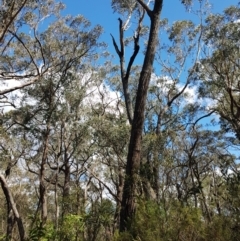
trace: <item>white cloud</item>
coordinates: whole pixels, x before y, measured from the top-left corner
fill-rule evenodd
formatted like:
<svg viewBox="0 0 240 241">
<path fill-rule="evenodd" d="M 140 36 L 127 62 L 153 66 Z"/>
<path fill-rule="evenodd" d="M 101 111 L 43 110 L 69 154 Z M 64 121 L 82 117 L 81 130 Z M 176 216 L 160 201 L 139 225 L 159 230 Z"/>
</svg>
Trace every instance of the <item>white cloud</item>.
<svg viewBox="0 0 240 241">
<path fill-rule="evenodd" d="M 116 107 L 122 114 L 124 111 L 122 105 L 119 105 L 119 102 L 121 102 L 121 98 L 120 93 L 112 90 L 109 87 L 102 83 L 98 86 L 93 86 L 89 88 L 88 88 L 86 97 L 83 101 L 85 105 L 93 107 L 93 108 L 98 106 L 98 105 L 104 108 L 104 111 L 111 113 L 116 113 Z"/>
</svg>

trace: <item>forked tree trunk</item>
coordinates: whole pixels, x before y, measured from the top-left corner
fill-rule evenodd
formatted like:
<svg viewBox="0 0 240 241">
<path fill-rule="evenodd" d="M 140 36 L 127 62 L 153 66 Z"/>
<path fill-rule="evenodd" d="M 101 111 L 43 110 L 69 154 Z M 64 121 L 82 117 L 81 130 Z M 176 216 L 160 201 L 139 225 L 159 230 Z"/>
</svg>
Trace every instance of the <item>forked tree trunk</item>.
<svg viewBox="0 0 240 241">
<path fill-rule="evenodd" d="M 137 0 L 139 4 L 141 4 L 146 11 L 150 19 L 150 30 L 146 54 L 144 60 L 140 76 L 139 81 L 135 105 L 134 115 L 132 125 L 131 134 L 128 153 L 126 169 L 126 173 L 120 217 L 120 232 L 127 230 L 134 216 L 136 206 L 137 186 L 138 181 L 139 177 L 140 161 L 140 155 L 142 143 L 142 134 L 144 119 L 144 115 L 146 103 L 147 94 L 152 72 L 155 53 L 158 39 L 160 16 L 163 0 L 155 0 L 154 7 L 151 11 L 141 0 Z"/>
</svg>

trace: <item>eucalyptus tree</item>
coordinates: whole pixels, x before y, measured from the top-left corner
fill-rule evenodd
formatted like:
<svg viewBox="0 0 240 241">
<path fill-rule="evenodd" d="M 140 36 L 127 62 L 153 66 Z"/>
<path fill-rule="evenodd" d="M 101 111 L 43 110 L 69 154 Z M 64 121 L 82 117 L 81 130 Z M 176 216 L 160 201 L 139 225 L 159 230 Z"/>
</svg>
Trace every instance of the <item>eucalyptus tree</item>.
<svg viewBox="0 0 240 241">
<path fill-rule="evenodd" d="M 134 112 L 132 119 L 131 116 L 131 112 L 129 109 L 129 97 L 126 91 L 128 88 L 128 82 L 129 70 L 125 74 L 122 67 L 122 79 L 125 91 L 125 100 L 127 104 L 129 122 L 132 124 L 126 168 L 126 174 L 123 193 L 120 218 L 120 231 L 126 230 L 128 220 L 130 223 L 135 211 L 136 205 L 137 185 L 138 179 L 138 175 L 140 167 L 140 162 L 141 140 L 144 121 L 144 113 L 148 88 L 152 72 L 154 57 L 158 40 L 159 24 L 159 19 L 162 8 L 163 0 L 158 0 L 154 1 L 152 11 L 150 8 L 144 1 L 139 0 L 135 1 L 119 3 L 118 1 L 112 1 L 113 7 L 127 10 L 130 5 L 130 14 L 135 8 L 142 12 L 139 17 L 139 24 L 135 38 L 135 49 L 128 66 L 131 70 L 131 61 L 132 63 L 139 49 L 138 42 L 141 29 L 141 23 L 145 10 L 150 20 L 150 27 L 148 43 L 142 68 L 139 79 Z M 124 56 L 124 51 L 123 40 L 121 37 L 121 50 L 117 46 L 115 40 L 113 42 L 121 62 L 124 60 L 120 59 Z M 120 19 L 120 32 L 122 36 L 123 30 L 122 21 Z"/>
<path fill-rule="evenodd" d="M 53 61 L 49 62 L 47 57 L 48 53 L 44 47 L 46 39 L 41 34 L 41 24 L 49 17 L 55 18 L 59 17 L 60 11 L 65 7 L 61 2 L 57 2 L 53 0 L 43 1 L 28 1 L 30 0 L 18 1 L 13 0 L 7 1 L 3 0 L 0 17 L 1 17 L 3 23 L 1 32 L 0 59 L 1 57 L 0 74 L 0 79 L 1 83 L 6 85 L 6 88 L 0 90 L 1 99 L 3 103 L 11 103 L 10 97 L 4 95 L 15 90 L 23 88 L 37 82 L 51 68 L 56 67 L 59 63 Z M 18 58 L 15 57 L 17 53 Z"/>
<path fill-rule="evenodd" d="M 152 187 L 158 200 L 159 200 L 159 181 L 162 177 L 159 176 L 159 169 L 163 161 L 162 155 L 167 144 L 169 142 L 168 137 L 180 129 L 184 128 L 185 120 L 181 117 L 190 115 L 184 110 L 187 109 L 188 103 L 193 103 L 196 101 L 194 96 L 195 88 L 195 79 L 194 74 L 197 62 L 199 61 L 199 51 L 202 43 L 201 36 L 201 26 L 185 20 L 175 22 L 171 27 L 168 23 L 167 19 L 161 20 L 161 35 L 165 34 L 169 41 L 163 44 L 158 46 L 158 51 L 156 55 L 156 65 L 159 67 L 161 75 L 153 74 L 151 80 L 148 92 L 147 104 L 145 114 L 145 120 L 144 131 L 147 135 L 146 138 L 150 141 L 149 145 L 144 146 L 145 151 L 147 151 L 145 158 L 147 157 L 147 165 L 150 169 L 148 174 L 151 179 Z M 205 7 L 204 5 L 200 4 L 199 17 L 204 17 L 202 12 Z"/>
<path fill-rule="evenodd" d="M 90 150 L 91 146 L 89 138 L 88 121 L 84 121 L 85 111 L 82 103 L 86 93 L 86 88 L 90 86 L 93 81 L 91 76 L 90 80 L 84 80 L 84 76 L 78 75 L 75 76 L 70 73 L 61 73 L 60 76 L 54 75 L 43 81 L 39 84 L 26 89 L 26 96 L 34 101 L 34 105 L 28 105 L 18 109 L 26 108 L 25 113 L 21 116 L 26 120 L 26 115 L 30 115 L 28 120 L 23 123 L 16 123 L 17 133 L 21 132 L 26 143 L 25 148 L 28 151 L 25 156 L 26 164 L 29 171 L 36 174 L 40 182 L 39 197 L 40 197 L 39 204 L 42 214 L 42 221 L 45 222 L 47 217 L 47 208 L 48 204 L 45 198 L 52 185 L 56 187 L 56 192 L 60 187 L 62 202 L 61 212 L 63 217 L 71 211 L 69 199 L 70 195 L 70 175 L 76 176 L 76 180 L 83 170 L 81 168 L 82 163 L 86 162 L 91 155 Z M 18 125 L 22 125 L 23 129 L 17 127 Z M 58 214 L 56 213 L 56 222 L 58 218 Z M 55 195 L 56 201 L 58 201 Z"/>
<path fill-rule="evenodd" d="M 225 10 L 223 14 L 210 15 L 206 20 L 206 25 L 203 32 L 205 45 L 203 53 L 204 55 L 199 65 L 198 74 L 202 82 L 198 92 L 200 96 L 209 98 L 212 104 L 209 106 L 209 110 L 215 111 L 221 118 L 222 126 L 227 131 L 233 131 L 238 139 L 240 134 L 239 117 L 240 110 L 239 99 L 239 42 L 238 36 L 239 34 L 239 23 L 240 11 L 239 6 L 231 6 Z"/>
<path fill-rule="evenodd" d="M 13 0 L 8 1 L 2 0 L 1 3 L 1 10 L 0 15 L 1 23 L 0 42 L 2 43 L 4 40 L 4 38 L 7 34 L 7 32 L 10 27 L 15 25 L 18 20 L 20 16 L 19 16 L 20 14 L 26 6 L 27 4 L 27 0 L 21 1 L 17 1 Z"/>
<path fill-rule="evenodd" d="M 52 180 L 51 176 L 55 169 L 55 173 L 64 172 L 63 193 L 64 197 L 69 195 L 69 187 L 72 158 L 83 139 L 86 132 L 82 128 L 79 108 L 89 86 L 95 79 L 90 65 L 97 55 L 93 48 L 100 47 L 97 42 L 102 29 L 98 26 L 91 28 L 89 22 L 82 16 L 71 16 L 61 17 L 59 11 L 63 8 L 63 4 L 50 1 L 44 3 L 31 1 L 30 5 L 24 5 L 20 12 L 23 16 L 16 19 L 8 28 L 4 37 L 4 41 L 1 46 L 1 80 L 7 83 L 15 79 L 21 83 L 16 87 L 11 87 L 2 91 L 2 102 L 10 102 L 15 109 L 4 112 L 2 126 L 11 137 L 16 139 L 22 147 L 23 154 L 22 158 L 29 171 L 33 173 L 38 177 L 36 181 L 39 185 L 39 200 L 38 207 L 41 211 L 41 221 L 42 227 L 46 223 L 48 212 L 47 194 Z M 39 25 L 48 15 L 52 16 L 52 21 L 46 30 L 42 30 Z M 6 94 L 18 89 L 16 102 L 10 100 L 11 96 Z M 74 89 L 78 93 L 74 95 L 69 93 Z M 55 156 L 53 165 L 50 163 Z M 25 26 L 25 31 L 20 26 Z M 60 182 L 56 184 L 61 186 Z"/>
<path fill-rule="evenodd" d="M 89 168 L 90 175 L 92 174 L 94 178 L 101 182 L 111 200 L 116 204 L 116 208 L 114 218 L 114 229 L 118 228 L 119 224 L 119 215 L 121 206 L 124 178 L 125 161 L 127 154 L 127 146 L 129 135 L 129 127 L 123 103 L 118 92 L 115 96 L 112 91 L 112 97 L 110 97 L 106 90 L 102 89 L 101 92 L 101 96 L 104 97 L 100 103 L 93 108 L 95 114 L 92 119 L 93 139 L 96 143 L 97 149 L 96 157 L 93 159 L 99 160 L 99 164 Z M 100 171 L 96 170 L 100 167 Z"/>
<path fill-rule="evenodd" d="M 159 20 L 163 5 L 163 1 L 147 1 L 137 0 L 135 1 L 112 1 L 112 5 L 113 9 L 124 15 L 125 14 L 128 16 L 126 22 L 119 18 L 119 26 L 120 46 L 112 35 L 113 44 L 120 61 L 120 71 L 124 96 L 129 123 L 131 124 L 131 134 L 129 144 L 122 204 L 120 227 L 120 231 L 124 231 L 127 227 L 128 220 L 131 226 L 131 221 L 134 215 L 136 202 L 136 198 L 138 191 L 137 183 L 139 182 L 139 174 L 141 163 L 142 135 L 145 117 L 146 104 L 149 86 L 153 71 L 153 66 L 156 50 L 159 43 L 159 29 L 164 23 Z M 160 58 L 162 69 L 162 77 L 167 71 L 173 83 L 168 91 L 167 102 L 165 106 L 161 105 L 162 109 L 157 111 L 158 123 L 156 129 L 157 136 L 161 133 L 162 116 L 173 106 L 171 106 L 179 96 L 181 96 L 189 84 L 192 77 L 194 67 L 197 61 L 197 57 L 195 57 L 189 74 L 181 89 L 176 89 L 177 84 L 180 82 L 180 75 L 183 71 L 186 59 L 195 47 L 196 42 L 192 41 L 192 38 L 196 39 L 196 36 L 199 32 L 199 28 L 195 29 L 193 24 L 187 21 L 183 21 L 175 24 L 171 30 L 170 39 L 174 42 L 173 46 L 169 49 L 172 55 L 174 55 L 177 63 L 174 69 L 171 63 Z M 136 96 L 133 102 L 134 94 L 130 95 L 130 87 L 129 83 L 133 74 L 132 67 L 141 46 L 141 37 L 148 31 L 148 35 L 144 58 L 137 84 Z M 125 50 L 125 44 L 130 41 L 124 39 L 124 33 L 128 27 L 130 20 L 133 15 L 136 19 L 137 23 L 133 40 L 133 51 L 126 67 L 125 66 L 126 59 Z M 155 191 L 158 195 L 158 159 L 156 154 L 154 166 L 155 168 Z M 143 26 L 146 14 L 149 18 L 149 29 Z M 183 1 L 182 3 L 189 7 L 191 1 Z M 184 38 L 184 30 L 187 35 L 188 40 Z M 199 39 L 197 46 L 201 43 Z"/>
<path fill-rule="evenodd" d="M 18 162 L 23 156 L 23 150 L 21 150 L 21 144 L 19 144 L 17 140 L 12 139 L 8 131 L 4 128 L 3 124 L 0 129 L 0 150 L 1 156 L 0 160 L 1 170 L 5 170 L 5 175 L 1 174 L 0 177 L 0 181 L 5 199 L 7 200 L 1 203 L 5 205 L 1 208 L 5 208 L 6 212 L 4 216 L 6 216 L 7 223 L 6 228 L 6 237 L 10 238 L 14 236 L 13 232 L 16 222 L 19 229 L 19 234 L 22 241 L 25 236 L 25 230 L 22 224 L 22 217 L 18 206 L 16 206 L 17 201 L 14 199 L 15 193 L 12 193 L 11 187 L 8 182 L 12 182 L 12 176 L 15 174 L 12 174 L 12 169 L 14 169 Z"/>
</svg>

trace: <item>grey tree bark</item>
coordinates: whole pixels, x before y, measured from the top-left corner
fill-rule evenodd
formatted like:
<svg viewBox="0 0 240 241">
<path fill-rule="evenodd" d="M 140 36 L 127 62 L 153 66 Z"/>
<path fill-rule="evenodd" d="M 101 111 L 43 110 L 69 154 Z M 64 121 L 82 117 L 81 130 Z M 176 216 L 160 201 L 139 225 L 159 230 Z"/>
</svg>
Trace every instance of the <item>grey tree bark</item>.
<svg viewBox="0 0 240 241">
<path fill-rule="evenodd" d="M 150 29 L 147 48 L 141 72 L 139 80 L 134 113 L 132 124 L 131 135 L 130 140 L 127 160 L 125 181 L 124 185 L 120 216 L 120 232 L 127 230 L 131 224 L 132 219 L 133 219 L 136 207 L 137 185 L 138 181 L 140 165 L 140 159 L 142 134 L 144 119 L 144 115 L 149 84 L 151 77 L 156 48 L 158 41 L 159 26 L 159 22 L 160 15 L 162 8 L 163 0 L 155 0 L 153 10 L 150 10 L 148 6 L 141 0 L 136 0 L 144 9 L 147 13 L 150 19 Z"/>
<path fill-rule="evenodd" d="M 14 219 L 16 220 L 18 228 L 19 233 L 20 241 L 24 241 L 25 239 L 25 231 L 21 217 L 17 209 L 16 204 L 13 198 L 4 176 L 0 174 L 0 180 L 3 192 L 5 196 L 7 203 L 8 207 L 10 207 L 12 212 L 13 212 Z M 8 241 L 9 240 L 8 237 L 6 237 Z"/>
</svg>

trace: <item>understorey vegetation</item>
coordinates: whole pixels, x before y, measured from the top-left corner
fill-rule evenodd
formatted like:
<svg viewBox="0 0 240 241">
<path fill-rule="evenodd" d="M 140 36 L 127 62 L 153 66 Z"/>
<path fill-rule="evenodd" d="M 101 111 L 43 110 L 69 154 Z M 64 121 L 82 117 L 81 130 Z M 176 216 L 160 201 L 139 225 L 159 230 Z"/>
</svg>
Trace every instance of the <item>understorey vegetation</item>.
<svg viewBox="0 0 240 241">
<path fill-rule="evenodd" d="M 116 31 L 103 40 L 104 26 L 90 24 L 91 20 L 82 15 L 73 16 L 64 14 L 65 3 L 55 0 L 0 0 L 0 215 L 0 241 L 171 241 L 206 241 L 210 240 L 225 241 L 240 240 L 240 166 L 239 159 L 240 137 L 240 9 L 237 3 L 218 13 L 214 12 L 210 0 L 179 1 L 179 9 L 171 9 L 173 15 L 175 11 L 185 11 L 186 19 L 172 22 L 161 16 L 166 4 L 164 0 L 112 0 L 109 4 L 118 19 L 115 23 Z"/>
</svg>

